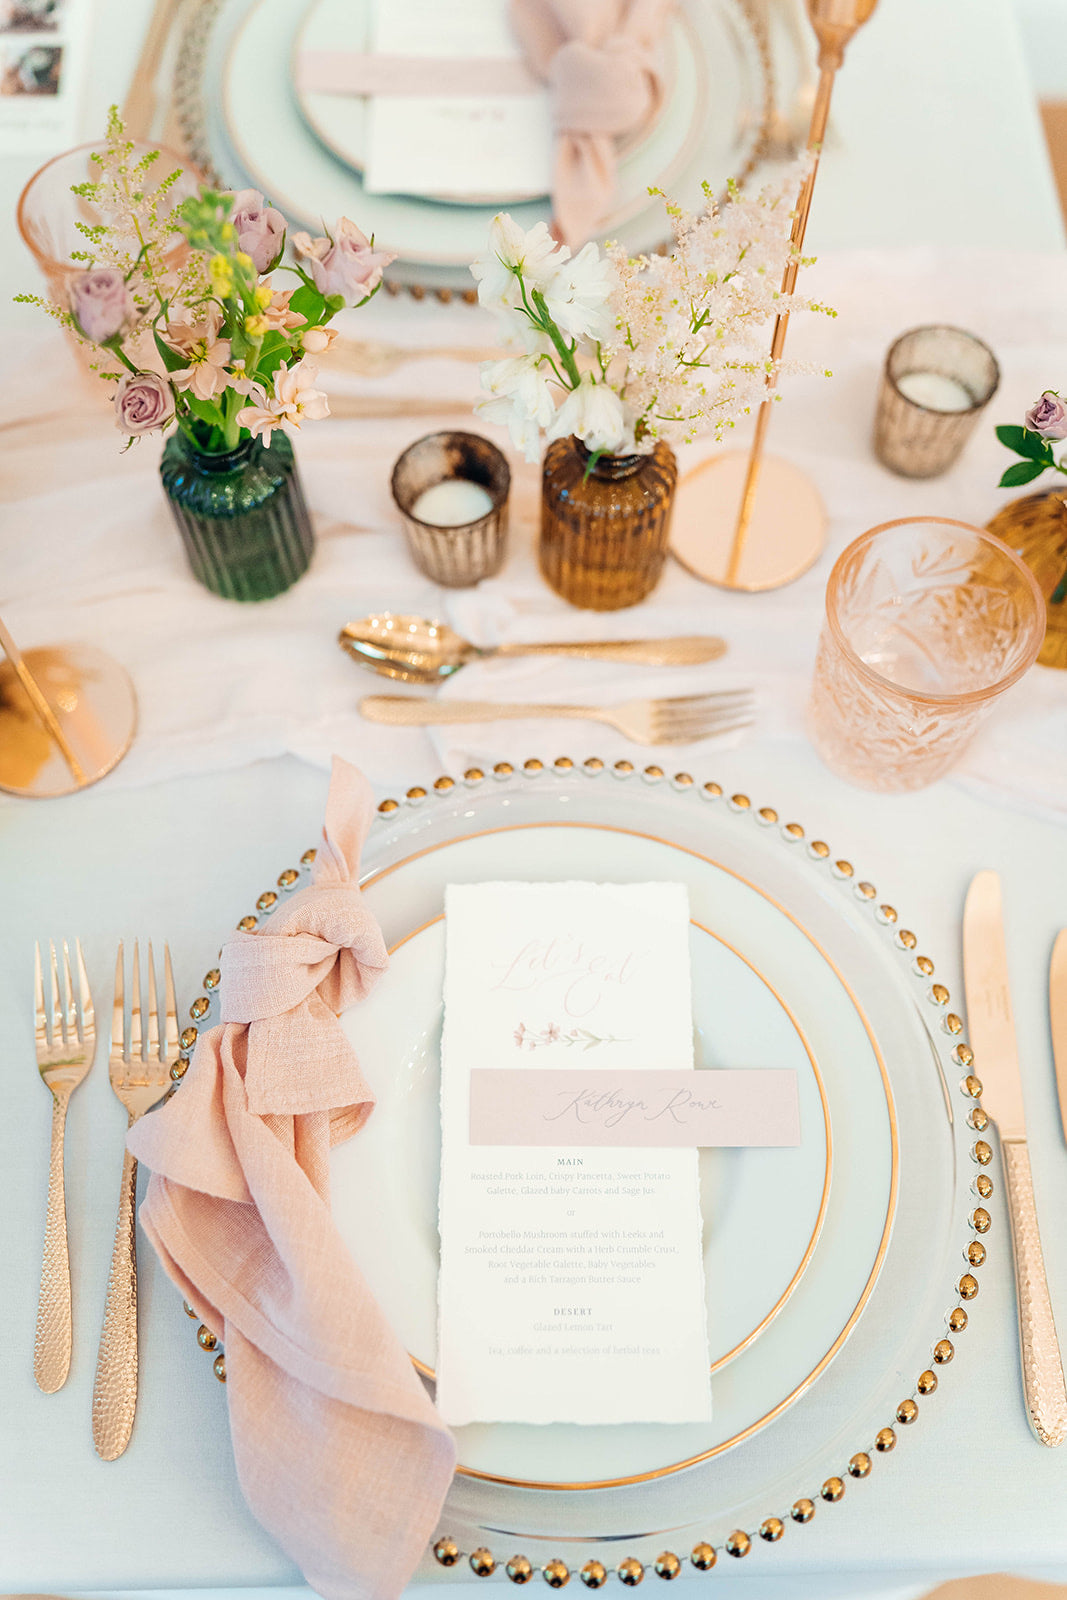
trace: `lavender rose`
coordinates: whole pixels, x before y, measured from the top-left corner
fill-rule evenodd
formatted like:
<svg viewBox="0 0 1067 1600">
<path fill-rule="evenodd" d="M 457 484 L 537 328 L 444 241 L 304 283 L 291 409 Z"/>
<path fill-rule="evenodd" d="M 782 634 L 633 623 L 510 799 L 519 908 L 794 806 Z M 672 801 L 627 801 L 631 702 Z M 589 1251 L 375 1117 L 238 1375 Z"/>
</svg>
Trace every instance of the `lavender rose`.
<svg viewBox="0 0 1067 1600">
<path fill-rule="evenodd" d="M 101 344 L 118 334 L 136 315 L 135 303 L 121 271 L 116 268 L 98 267 L 79 274 L 71 283 L 69 292 L 71 308 L 81 332 L 94 343 Z"/>
<path fill-rule="evenodd" d="M 1037 433 L 1050 440 L 1061 440 L 1067 437 L 1067 407 L 1057 394 L 1047 390 L 1025 414 L 1024 424 L 1027 429 Z"/>
<path fill-rule="evenodd" d="M 306 259 L 308 271 L 320 293 L 325 297 L 339 294 L 348 304 L 357 304 L 369 296 L 381 282 L 384 268 L 396 258 L 394 254 L 374 250 L 371 243 L 356 225 L 343 216 L 336 224 L 333 239 L 322 237 L 312 240 L 307 233 L 294 235 L 294 247 Z"/>
<path fill-rule="evenodd" d="M 257 272 L 261 275 L 271 271 L 278 261 L 284 249 L 287 223 L 280 212 L 266 204 L 261 193 L 252 189 L 243 189 L 232 194 L 232 206 L 229 219 L 236 231 L 239 249 L 250 256 Z"/>
<path fill-rule="evenodd" d="M 114 401 L 118 425 L 122 431 L 132 436 L 160 430 L 173 414 L 174 404 L 171 387 L 163 377 L 149 371 L 124 375 L 119 382 Z"/>
</svg>

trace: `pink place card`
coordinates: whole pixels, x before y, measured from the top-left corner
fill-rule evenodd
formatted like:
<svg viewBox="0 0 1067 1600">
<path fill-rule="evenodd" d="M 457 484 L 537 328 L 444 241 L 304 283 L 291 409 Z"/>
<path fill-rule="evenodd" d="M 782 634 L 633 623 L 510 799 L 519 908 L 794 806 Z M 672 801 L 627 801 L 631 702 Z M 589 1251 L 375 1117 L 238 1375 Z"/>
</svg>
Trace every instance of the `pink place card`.
<svg viewBox="0 0 1067 1600">
<path fill-rule="evenodd" d="M 470 1070 L 470 1145 L 585 1147 L 793 1146 L 801 1143 L 796 1075 L 793 1070 L 605 1070 L 504 1067 Z"/>
</svg>

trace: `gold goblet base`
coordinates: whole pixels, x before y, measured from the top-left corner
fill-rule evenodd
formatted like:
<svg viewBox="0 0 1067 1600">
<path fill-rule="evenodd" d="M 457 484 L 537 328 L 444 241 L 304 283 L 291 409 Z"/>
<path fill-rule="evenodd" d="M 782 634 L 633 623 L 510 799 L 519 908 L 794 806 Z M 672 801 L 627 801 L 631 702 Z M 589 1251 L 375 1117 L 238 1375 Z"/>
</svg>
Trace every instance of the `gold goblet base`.
<svg viewBox="0 0 1067 1600">
<path fill-rule="evenodd" d="M 48 702 L 82 770 L 83 778 L 76 778 L 55 741 L 45 727 L 9 661 L 0 661 L 0 790 L 32 798 L 56 797 L 83 789 L 108 774 L 128 751 L 136 729 L 137 705 L 133 686 L 126 671 L 107 654 L 87 644 L 36 648 L 23 652 L 22 660 Z"/>
<path fill-rule="evenodd" d="M 1045 638 L 1037 659 L 1040 665 L 1067 671 L 1067 598 L 1053 605 L 1051 599 L 1067 570 L 1067 506 L 1061 493 L 1044 491 L 1013 500 L 985 524 L 987 529 L 1017 554 L 1032 571 L 1045 598 L 1047 611 Z"/>
<path fill-rule="evenodd" d="M 824 547 L 827 524 L 826 510 L 817 489 L 800 469 L 780 458 L 766 455 L 761 462 L 752 515 L 735 574 L 730 575 L 730 564 L 749 459 L 748 451 L 732 451 L 708 458 L 680 478 L 672 520 L 671 552 L 688 571 L 702 580 L 728 589 L 755 592 L 781 587 L 795 580 L 813 564 Z"/>
</svg>

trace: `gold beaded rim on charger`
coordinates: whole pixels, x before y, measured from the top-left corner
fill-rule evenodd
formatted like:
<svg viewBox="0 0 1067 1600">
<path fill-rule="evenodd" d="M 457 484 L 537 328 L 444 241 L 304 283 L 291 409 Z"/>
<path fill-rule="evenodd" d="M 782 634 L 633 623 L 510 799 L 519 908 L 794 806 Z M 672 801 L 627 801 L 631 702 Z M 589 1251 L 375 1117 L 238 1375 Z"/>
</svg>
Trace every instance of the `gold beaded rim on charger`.
<svg viewBox="0 0 1067 1600">
<path fill-rule="evenodd" d="M 875 1459 L 895 1449 L 899 1428 L 912 1426 L 919 1418 L 920 1402 L 938 1389 L 938 1370 L 952 1362 L 956 1346 L 944 1334 L 932 1345 L 930 1366 L 919 1373 L 912 1390 L 898 1403 L 892 1422 L 879 1428 L 869 1446 L 852 1455 L 840 1473 L 832 1473 L 809 1495 L 802 1495 L 787 1509 L 766 1517 L 755 1530 L 733 1529 L 718 1544 L 701 1539 L 685 1556 L 666 1549 L 649 1563 L 628 1555 L 611 1568 L 595 1558 L 574 1569 L 557 1557 L 538 1565 L 519 1553 L 502 1564 L 508 1580 L 522 1586 L 539 1573 L 550 1588 L 562 1588 L 576 1575 L 587 1588 L 601 1588 L 612 1575 L 629 1588 L 638 1585 L 649 1572 L 668 1582 L 679 1576 L 686 1560 L 698 1571 L 709 1572 L 723 1554 L 742 1560 L 758 1541 L 772 1545 L 782 1540 L 789 1522 L 804 1526 L 814 1519 L 819 1501 L 831 1506 L 844 1499 L 847 1479 L 861 1481 L 870 1476 Z M 965 1269 L 954 1285 L 955 1303 L 944 1317 L 948 1334 L 959 1335 L 970 1319 L 965 1305 L 980 1293 L 976 1271 L 985 1263 L 986 1249 L 981 1237 L 990 1231 L 992 1218 L 985 1204 L 994 1192 L 988 1170 L 994 1150 L 984 1135 L 991 1121 L 981 1105 L 982 1083 L 973 1072 L 974 1054 L 962 1038 L 963 1020 L 949 1009 L 950 993 L 941 982 L 931 982 L 925 992 L 926 1001 L 940 1012 L 940 1029 L 954 1041 L 950 1058 L 963 1072 L 958 1089 L 970 1106 L 966 1123 L 977 1136 L 969 1154 L 979 1170 L 971 1187 L 979 1202 L 968 1218 L 970 1235 L 962 1253 Z M 610 766 L 595 756 L 579 764 L 563 755 L 550 765 L 531 757 L 518 768 L 503 760 L 487 771 L 477 766 L 466 770 L 461 780 L 442 774 L 428 790 L 419 784 L 408 789 L 403 800 L 385 798 L 377 807 L 379 818 L 386 823 L 405 807 L 419 806 L 432 796 L 446 797 L 461 785 L 474 789 L 491 780 L 506 782 L 519 775 L 532 780 L 552 770 L 564 777 L 580 772 L 594 779 L 606 772 L 623 781 L 638 775 L 638 767 L 624 758 Z M 913 974 L 932 981 L 935 964 L 918 950 L 917 935 L 900 925 L 897 909 L 879 901 L 874 885 L 856 878 L 851 862 L 833 859 L 830 845 L 818 839 L 806 843 L 806 854 L 815 862 L 827 862 L 835 879 L 852 882 L 856 899 L 871 906 L 875 920 L 891 931 L 894 946 L 909 958 Z M 778 811 L 768 806 L 754 808 L 747 794 L 727 795 L 717 782 L 698 783 L 690 773 L 678 772 L 671 779 L 659 765 L 648 765 L 639 775 L 648 784 L 668 783 L 678 792 L 694 791 L 706 802 L 723 802 L 735 815 L 751 814 L 758 826 L 778 829 L 785 844 L 798 845 L 806 840 L 805 829 L 797 822 L 780 823 Z M 300 857 L 300 869 L 289 868 L 256 901 L 256 911 L 241 918 L 236 929 L 250 934 L 304 878 L 315 860 L 316 850 L 310 848 Z M 185 1072 L 221 976 L 218 966 L 204 975 L 204 992 L 190 1007 L 191 1024 L 180 1035 L 181 1055 L 171 1070 L 175 1088 Z M 467 1553 L 447 1534 L 432 1546 L 437 1564 L 450 1569 L 465 1561 L 476 1577 L 489 1578 L 502 1567 L 494 1553 L 483 1545 Z M 202 1323 L 196 1332 L 200 1348 L 212 1355 L 215 1377 L 225 1383 L 225 1356 L 214 1333 Z M 185 1302 L 185 1313 L 199 1322 L 198 1313 Z"/>
</svg>

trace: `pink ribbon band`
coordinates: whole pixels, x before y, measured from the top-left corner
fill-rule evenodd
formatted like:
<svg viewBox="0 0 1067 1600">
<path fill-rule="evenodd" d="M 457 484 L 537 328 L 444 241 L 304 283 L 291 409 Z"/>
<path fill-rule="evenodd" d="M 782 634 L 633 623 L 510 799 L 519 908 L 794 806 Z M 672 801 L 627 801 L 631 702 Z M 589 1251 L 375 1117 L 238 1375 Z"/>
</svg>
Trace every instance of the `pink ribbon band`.
<svg viewBox="0 0 1067 1600">
<path fill-rule="evenodd" d="M 299 91 L 354 97 L 371 96 L 411 98 L 473 97 L 528 95 L 544 92 L 544 87 L 522 62 L 505 58 L 483 57 L 408 57 L 350 52 L 304 51 L 297 58 L 295 77 Z"/>
</svg>

